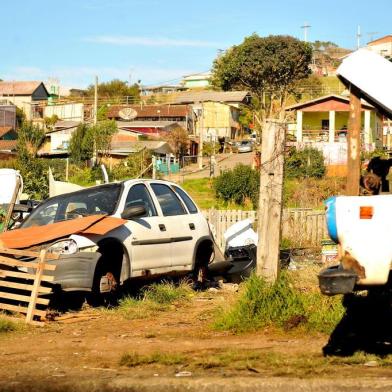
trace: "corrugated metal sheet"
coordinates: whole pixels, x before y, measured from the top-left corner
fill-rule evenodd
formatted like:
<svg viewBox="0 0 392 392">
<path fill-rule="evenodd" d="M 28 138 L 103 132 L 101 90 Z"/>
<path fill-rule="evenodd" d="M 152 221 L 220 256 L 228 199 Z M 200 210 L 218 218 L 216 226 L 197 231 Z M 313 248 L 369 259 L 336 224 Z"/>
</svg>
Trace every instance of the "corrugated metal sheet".
<svg viewBox="0 0 392 392">
<path fill-rule="evenodd" d="M 202 91 L 190 92 L 185 92 L 176 93 L 171 99 L 171 103 L 175 104 L 188 103 L 202 102 L 209 101 L 229 103 L 245 103 L 249 95 L 248 91 L 229 91 L 225 92 L 219 91 Z"/>
</svg>

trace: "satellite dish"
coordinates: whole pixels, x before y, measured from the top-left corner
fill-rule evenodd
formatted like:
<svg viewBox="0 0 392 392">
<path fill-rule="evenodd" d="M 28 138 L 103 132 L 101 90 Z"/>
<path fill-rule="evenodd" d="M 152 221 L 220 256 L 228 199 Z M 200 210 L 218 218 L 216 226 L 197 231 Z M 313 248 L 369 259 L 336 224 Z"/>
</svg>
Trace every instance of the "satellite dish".
<svg viewBox="0 0 392 392">
<path fill-rule="evenodd" d="M 119 111 L 119 117 L 123 119 L 124 120 L 132 120 L 136 118 L 138 114 L 137 111 L 132 108 L 128 107 L 124 108 Z"/>
</svg>

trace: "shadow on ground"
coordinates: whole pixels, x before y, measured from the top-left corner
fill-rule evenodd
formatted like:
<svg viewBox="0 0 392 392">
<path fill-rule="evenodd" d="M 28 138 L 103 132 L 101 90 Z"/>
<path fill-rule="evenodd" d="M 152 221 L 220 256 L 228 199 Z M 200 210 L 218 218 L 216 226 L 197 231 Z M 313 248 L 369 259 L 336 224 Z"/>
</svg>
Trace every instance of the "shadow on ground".
<svg viewBox="0 0 392 392">
<path fill-rule="evenodd" d="M 382 291 L 372 290 L 366 295 L 345 295 L 343 299 L 343 304 L 346 310 L 345 314 L 331 335 L 327 344 L 323 349 L 324 355 L 350 356 L 358 351 L 381 356 L 385 356 L 392 353 L 392 296 L 390 291 Z"/>
</svg>

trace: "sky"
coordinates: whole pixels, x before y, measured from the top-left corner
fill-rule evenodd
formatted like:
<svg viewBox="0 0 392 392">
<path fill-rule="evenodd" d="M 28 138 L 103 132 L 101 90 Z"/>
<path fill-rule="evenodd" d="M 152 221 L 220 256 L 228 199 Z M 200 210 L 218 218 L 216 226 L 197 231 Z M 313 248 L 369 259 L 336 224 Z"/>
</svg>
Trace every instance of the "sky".
<svg viewBox="0 0 392 392">
<path fill-rule="evenodd" d="M 116 78 L 134 83 L 140 80 L 143 85 L 170 84 L 177 83 L 184 75 L 208 71 L 219 50 L 224 50 L 233 45 L 241 43 L 244 38 L 254 33 L 264 36 L 272 34 L 292 35 L 303 40 L 305 22 L 311 26 L 308 31 L 308 39 L 312 41 L 319 40 L 332 41 L 345 48 L 354 49 L 357 42 L 356 35 L 359 24 L 362 33 L 361 44 L 366 44 L 372 36 L 376 38 L 392 33 L 390 22 L 392 0 L 241 0 L 165 0 L 19 0 L 15 1 L 0 0 L 1 25 L 0 50 L 0 80 L 46 80 L 56 77 L 64 87 L 84 88 L 93 82 L 95 74 L 101 82 Z"/>
</svg>

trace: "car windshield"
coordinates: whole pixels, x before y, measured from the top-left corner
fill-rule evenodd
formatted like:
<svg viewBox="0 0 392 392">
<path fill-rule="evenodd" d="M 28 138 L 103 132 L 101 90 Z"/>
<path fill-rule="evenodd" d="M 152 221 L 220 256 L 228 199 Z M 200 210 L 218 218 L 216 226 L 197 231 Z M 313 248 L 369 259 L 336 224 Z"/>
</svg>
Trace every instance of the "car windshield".
<svg viewBox="0 0 392 392">
<path fill-rule="evenodd" d="M 96 214 L 106 214 L 110 215 L 114 213 L 121 190 L 121 184 L 109 184 L 91 188 L 68 194 L 57 196 L 49 199 L 40 205 L 26 218 L 21 227 L 42 226 L 48 224 Z"/>
</svg>

